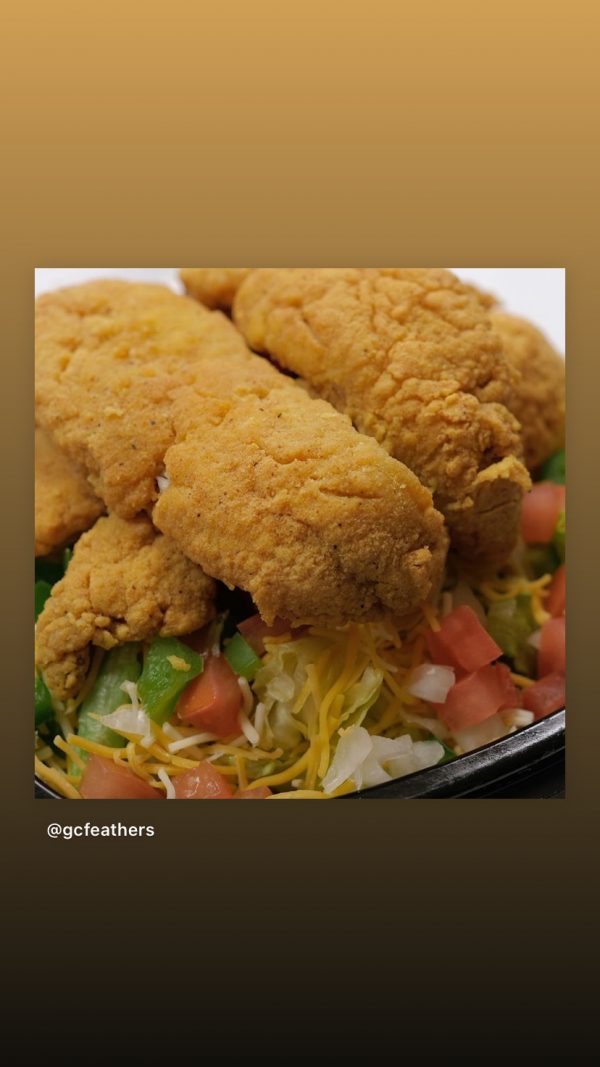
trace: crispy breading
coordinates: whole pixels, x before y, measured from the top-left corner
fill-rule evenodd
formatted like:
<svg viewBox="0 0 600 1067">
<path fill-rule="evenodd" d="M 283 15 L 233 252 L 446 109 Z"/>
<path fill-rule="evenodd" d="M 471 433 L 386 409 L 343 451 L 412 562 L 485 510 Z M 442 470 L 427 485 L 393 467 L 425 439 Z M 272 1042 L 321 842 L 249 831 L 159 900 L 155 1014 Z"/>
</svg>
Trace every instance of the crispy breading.
<svg viewBox="0 0 600 1067">
<path fill-rule="evenodd" d="M 308 618 L 328 623 L 377 617 L 388 610 L 401 615 L 419 606 L 440 583 L 447 540 L 441 516 L 433 508 L 431 494 L 405 466 L 394 461 L 374 442 L 356 433 L 348 419 L 323 402 L 316 402 L 290 380 L 248 350 L 238 330 L 222 315 L 160 287 L 101 282 L 47 295 L 39 300 L 37 333 L 39 418 L 54 429 L 61 445 L 90 472 L 109 506 L 125 517 L 151 506 L 158 494 L 155 480 L 165 467 L 171 482 L 154 510 L 154 521 L 205 571 L 226 584 L 249 590 L 267 622 L 278 615 L 294 622 Z"/>
<path fill-rule="evenodd" d="M 103 512 L 104 506 L 91 488 L 84 474 L 63 454 L 49 434 L 38 427 L 35 432 L 35 556 L 43 556 L 66 544 L 77 534 L 89 528 Z"/>
<path fill-rule="evenodd" d="M 252 268 L 181 268 L 180 277 L 188 293 L 201 303 L 212 309 L 230 310 L 237 289 Z"/>
<path fill-rule="evenodd" d="M 146 515 L 127 521 L 110 514 L 98 520 L 92 529 L 82 535 L 76 544 L 65 577 L 54 586 L 38 620 L 36 631 L 36 662 L 53 694 L 61 700 L 74 695 L 82 684 L 89 666 L 91 644 L 107 649 L 129 641 L 144 640 L 156 635 L 169 636 L 186 634 L 203 625 L 214 616 L 215 583 L 182 554 L 171 538 L 158 532 Z"/>
<path fill-rule="evenodd" d="M 506 358 L 521 374 L 508 405 L 521 424 L 525 462 L 530 470 L 535 470 L 553 453 L 564 446 L 565 432 L 565 368 L 564 361 L 539 330 L 527 321 L 500 311 L 494 311 L 491 315 L 492 326 L 502 340 Z"/>
<path fill-rule="evenodd" d="M 233 307 L 234 320 L 252 347 L 308 381 L 313 390 L 349 415 L 357 429 L 377 439 L 397 459 L 405 462 L 433 492 L 435 503 L 445 515 L 454 547 L 467 558 L 498 562 L 509 554 L 517 537 L 521 498 L 531 483 L 522 462 L 518 422 L 507 408 L 517 376 L 507 364 L 500 341 L 491 328 L 486 303 L 448 271 L 430 268 L 347 269 L 343 268 L 262 268 L 250 272 L 237 291 Z"/>
</svg>

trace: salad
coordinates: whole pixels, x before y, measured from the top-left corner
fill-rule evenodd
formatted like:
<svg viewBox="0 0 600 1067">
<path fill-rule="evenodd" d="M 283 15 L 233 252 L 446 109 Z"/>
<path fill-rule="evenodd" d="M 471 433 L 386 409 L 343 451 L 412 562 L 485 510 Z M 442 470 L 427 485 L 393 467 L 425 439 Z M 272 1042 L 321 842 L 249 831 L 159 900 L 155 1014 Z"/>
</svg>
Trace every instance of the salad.
<svg viewBox="0 0 600 1067">
<path fill-rule="evenodd" d="M 510 734 L 565 706 L 565 456 L 562 450 L 548 459 L 523 503 L 520 542 L 506 565 L 492 574 L 475 576 L 450 555 L 439 600 L 408 619 L 293 629 L 282 619 L 267 627 L 245 595 L 220 587 L 217 619 L 189 635 L 123 644 L 106 652 L 97 647 L 78 695 L 63 701 L 53 698 L 40 672 L 35 677 L 35 768 L 37 777 L 58 794 L 69 799 L 328 799 L 359 791 L 444 763 Z M 61 556 L 43 557 L 36 562 L 35 609 L 37 618 L 53 586 L 69 567 L 70 548 Z"/>
</svg>

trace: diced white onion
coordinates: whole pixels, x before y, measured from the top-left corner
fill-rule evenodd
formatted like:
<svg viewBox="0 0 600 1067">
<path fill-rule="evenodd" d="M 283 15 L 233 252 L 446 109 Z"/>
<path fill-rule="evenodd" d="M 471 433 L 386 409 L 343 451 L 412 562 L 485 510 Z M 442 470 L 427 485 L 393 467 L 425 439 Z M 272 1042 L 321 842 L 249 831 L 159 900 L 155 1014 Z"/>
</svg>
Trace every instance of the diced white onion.
<svg viewBox="0 0 600 1067">
<path fill-rule="evenodd" d="M 166 799 L 176 799 L 175 789 L 171 780 L 165 769 L 161 768 L 157 773 L 158 777 L 165 786 L 166 792 Z"/>
<path fill-rule="evenodd" d="M 147 736 L 151 731 L 151 726 L 150 721 L 142 708 L 138 707 L 134 707 L 130 704 L 123 704 L 113 712 L 100 717 L 103 724 L 115 730 L 141 737 Z"/>
<path fill-rule="evenodd" d="M 531 634 L 527 639 L 527 643 L 537 650 L 539 650 L 541 642 L 541 629 L 538 629 Z"/>
<path fill-rule="evenodd" d="M 451 667 L 428 664 L 423 664 L 414 669 L 411 673 L 407 687 L 407 691 L 425 701 L 436 703 L 444 703 L 449 691 L 455 683 L 455 672 Z"/>
<path fill-rule="evenodd" d="M 166 475 L 157 475 L 156 480 L 157 486 L 160 493 L 164 492 L 170 485 L 170 478 Z"/>
<path fill-rule="evenodd" d="M 254 704 L 254 699 L 248 680 L 240 675 L 237 679 L 239 686 L 242 692 L 243 700 L 243 712 L 247 715 L 252 711 Z"/>
<path fill-rule="evenodd" d="M 501 738 L 506 735 L 506 726 L 499 714 L 495 714 L 484 721 L 469 727 L 454 732 L 454 736 L 462 751 L 466 753 Z"/>
<path fill-rule="evenodd" d="M 216 735 L 206 732 L 191 735 L 173 742 L 167 745 L 167 751 L 173 754 L 184 749 L 195 745 L 217 740 Z"/>
<path fill-rule="evenodd" d="M 323 787 L 326 792 L 332 792 L 348 779 L 353 777 L 358 768 L 369 755 L 372 749 L 372 739 L 366 730 L 361 727 L 351 727 L 341 735 L 332 763 L 323 780 Z"/>
<path fill-rule="evenodd" d="M 260 735 L 254 726 L 250 721 L 244 711 L 240 711 L 240 725 L 245 737 L 252 746 L 258 745 L 260 739 Z"/>
<path fill-rule="evenodd" d="M 518 728 L 530 725 L 534 720 L 534 713 L 528 710 L 522 709 L 513 709 L 507 712 L 503 712 L 502 716 L 507 725 L 516 727 Z"/>
</svg>

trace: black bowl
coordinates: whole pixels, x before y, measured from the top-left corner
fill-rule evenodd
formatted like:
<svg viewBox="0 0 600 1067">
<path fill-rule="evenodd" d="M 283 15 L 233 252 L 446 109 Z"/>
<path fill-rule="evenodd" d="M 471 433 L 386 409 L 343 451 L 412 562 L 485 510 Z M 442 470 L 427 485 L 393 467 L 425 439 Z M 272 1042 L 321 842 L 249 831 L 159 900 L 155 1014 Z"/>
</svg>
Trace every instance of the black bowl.
<svg viewBox="0 0 600 1067">
<path fill-rule="evenodd" d="M 343 800 L 482 797 L 561 797 L 564 790 L 565 710 L 560 710 L 512 734 L 449 762 L 361 792 L 346 795 Z M 57 793 L 36 778 L 35 783 L 35 796 L 40 799 L 62 799 Z"/>
</svg>

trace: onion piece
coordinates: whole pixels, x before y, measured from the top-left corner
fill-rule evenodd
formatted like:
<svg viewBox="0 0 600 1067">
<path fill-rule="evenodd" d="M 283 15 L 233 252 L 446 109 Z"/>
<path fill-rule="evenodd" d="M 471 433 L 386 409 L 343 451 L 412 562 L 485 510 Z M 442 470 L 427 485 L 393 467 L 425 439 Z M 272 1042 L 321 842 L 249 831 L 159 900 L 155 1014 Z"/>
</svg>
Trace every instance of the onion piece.
<svg viewBox="0 0 600 1067">
<path fill-rule="evenodd" d="M 535 649 L 539 651 L 541 643 L 541 638 L 542 630 L 538 629 L 529 635 L 527 639 L 527 643 Z"/>
<path fill-rule="evenodd" d="M 456 680 L 454 668 L 430 664 L 421 664 L 410 673 L 409 683 L 406 688 L 409 693 L 423 700 L 433 703 L 444 703 L 449 692 Z"/>
</svg>

